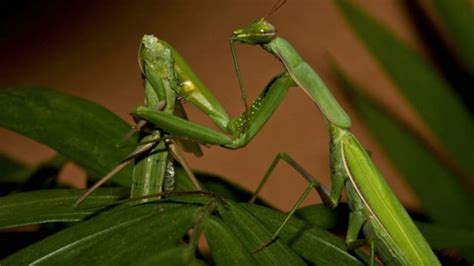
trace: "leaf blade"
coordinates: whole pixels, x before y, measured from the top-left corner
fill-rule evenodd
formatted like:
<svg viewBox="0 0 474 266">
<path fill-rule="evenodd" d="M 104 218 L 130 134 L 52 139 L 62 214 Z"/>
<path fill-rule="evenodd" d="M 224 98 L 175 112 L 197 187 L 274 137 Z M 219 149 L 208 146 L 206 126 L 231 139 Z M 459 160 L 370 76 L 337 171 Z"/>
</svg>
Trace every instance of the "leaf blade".
<svg viewBox="0 0 474 266">
<path fill-rule="evenodd" d="M 224 205 L 218 207 L 218 212 L 224 222 L 240 240 L 249 251 L 252 251 L 260 245 L 271 238 L 271 233 L 263 224 L 250 213 L 238 204 L 229 201 Z M 253 255 L 259 264 L 266 265 L 305 265 L 304 261 L 298 256 L 285 244 L 281 240 L 277 240 L 267 246 Z"/>
<path fill-rule="evenodd" d="M 107 204 L 128 196 L 127 190 L 121 188 L 105 189 L 100 189 L 87 200 L 89 207 L 94 205 L 97 207 L 83 208 L 74 208 L 72 207 L 75 202 L 82 194 L 84 190 L 74 189 L 64 189 L 44 190 L 29 192 L 18 193 L 0 198 L 0 228 L 7 228 L 35 224 L 51 222 L 70 222 L 79 221 L 94 213 L 107 207 Z"/>
<path fill-rule="evenodd" d="M 248 252 L 240 241 L 232 232 L 230 228 L 219 219 L 208 215 L 204 221 L 203 228 L 214 262 L 218 265 L 258 265 L 252 255 Z"/>
<path fill-rule="evenodd" d="M 49 265 L 64 265 L 64 263 L 82 265 L 104 265 L 122 260 L 127 261 L 134 259 L 128 255 L 133 251 L 138 252 L 141 246 L 146 256 L 151 255 L 148 251 L 174 246 L 174 240 L 181 238 L 193 221 L 194 212 L 196 207 L 184 207 L 164 208 L 162 212 L 156 212 L 156 205 L 141 205 L 125 208 L 121 208 L 96 216 L 89 220 L 64 230 L 8 257 L 2 261 L 2 265 L 24 265 L 34 263 L 43 263 Z M 162 237 L 163 242 L 158 242 L 151 240 L 155 237 Z M 136 238 L 146 238 L 138 242 Z M 124 246 L 134 247 L 128 250 Z M 147 245 L 142 245 L 145 240 Z"/>
<path fill-rule="evenodd" d="M 448 34 L 454 39 L 454 43 L 460 51 L 470 69 L 471 73 L 474 73 L 474 28 L 471 26 L 474 25 L 474 14 L 469 2 L 465 0 L 450 1 L 442 0 L 432 0 L 433 5 L 444 23 L 448 30 Z"/>
<path fill-rule="evenodd" d="M 80 98 L 64 94 L 53 90 L 36 88 L 23 88 L 19 89 L 0 89 L 0 104 L 3 108 L 0 114 L 0 126 L 31 138 L 52 148 L 80 165 L 96 178 L 104 175 L 133 150 L 134 147 L 116 148 L 116 145 L 129 128 L 125 122 L 109 111 L 99 105 Z M 130 185 L 131 167 L 127 167 L 115 177 L 114 181 L 124 185 Z M 134 141 L 130 140 L 130 144 Z"/>
</svg>

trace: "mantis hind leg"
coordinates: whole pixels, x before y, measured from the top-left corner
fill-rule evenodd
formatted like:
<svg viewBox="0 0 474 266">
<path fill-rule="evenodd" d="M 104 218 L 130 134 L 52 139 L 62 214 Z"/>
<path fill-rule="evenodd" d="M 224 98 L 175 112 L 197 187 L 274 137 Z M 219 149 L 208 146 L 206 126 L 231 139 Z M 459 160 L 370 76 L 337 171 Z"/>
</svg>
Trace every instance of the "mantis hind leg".
<svg viewBox="0 0 474 266">
<path fill-rule="evenodd" d="M 266 241 L 256 248 L 253 252 L 254 253 L 264 248 L 275 241 L 281 231 L 297 209 L 300 207 L 313 188 L 317 191 L 323 202 L 327 207 L 333 208 L 337 206 L 343 187 L 345 179 L 341 178 L 340 180 L 339 176 L 333 177 L 333 185 L 330 193 L 327 192 L 322 186 L 320 182 L 307 171 L 287 153 L 282 152 L 277 155 L 266 172 L 249 202 L 253 203 L 264 185 L 268 180 L 277 165 L 281 160 L 286 162 L 300 174 L 304 178 L 309 182 L 308 186 L 295 204 L 291 209 L 282 223 L 275 232 L 270 239 Z"/>
</svg>

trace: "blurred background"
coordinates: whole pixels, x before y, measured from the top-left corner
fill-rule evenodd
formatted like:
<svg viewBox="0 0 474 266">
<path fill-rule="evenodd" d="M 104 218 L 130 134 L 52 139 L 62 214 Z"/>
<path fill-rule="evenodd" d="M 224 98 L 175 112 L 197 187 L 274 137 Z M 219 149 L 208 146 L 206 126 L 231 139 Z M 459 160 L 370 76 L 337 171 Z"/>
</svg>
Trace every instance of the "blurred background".
<svg viewBox="0 0 474 266">
<path fill-rule="evenodd" d="M 0 87 L 39 85 L 62 91 L 99 103 L 132 124 L 130 110 L 143 102 L 142 82 L 137 62 L 137 50 L 143 34 L 152 34 L 170 43 L 186 58 L 193 69 L 214 93 L 231 116 L 239 114 L 243 109 L 228 43 L 232 31 L 265 15 L 274 4 L 274 0 L 236 0 L 214 1 L 209 0 L 115 1 L 29 1 L 22 0 L 0 2 Z M 353 130 L 372 153 L 372 157 L 402 202 L 411 208 L 417 208 L 418 202 L 364 125 L 362 121 L 339 87 L 331 67 L 331 60 L 339 66 L 372 97 L 392 110 L 395 115 L 411 126 L 434 146 L 440 146 L 426 126 L 403 99 L 377 62 L 353 33 L 333 1 L 291 0 L 268 19 L 278 30 L 279 35 L 288 40 L 320 75 L 353 119 Z M 204 148 L 204 157 L 187 156 L 192 168 L 221 175 L 253 191 L 278 151 L 286 151 L 327 186 L 329 182 L 328 137 L 322 118 L 314 105 L 299 88 L 293 88 L 262 131 L 246 148 L 234 151 L 218 147 Z M 352 0 L 360 7 L 383 24 L 430 63 L 433 59 L 420 42 L 421 37 L 415 29 L 411 14 L 421 12 L 437 23 L 438 19 L 428 1 L 418 1 L 421 5 L 408 4 L 412 1 L 386 1 Z M 271 78 L 282 70 L 281 64 L 260 48 L 240 45 L 237 49 L 243 79 L 251 99 L 257 96 Z M 288 165 L 281 164 L 261 194 L 269 202 L 285 210 L 289 209 L 307 185 Z M 55 151 L 4 129 L 0 129 L 0 151 L 28 163 L 34 163 L 49 158 Z M 84 174 L 71 164 L 61 176 L 78 186 L 84 186 Z M 209 120 L 188 103 L 185 107 L 192 121 L 213 127 Z M 313 194 L 307 203 L 320 201 Z M 441 26 L 439 36 L 445 36 Z"/>
</svg>

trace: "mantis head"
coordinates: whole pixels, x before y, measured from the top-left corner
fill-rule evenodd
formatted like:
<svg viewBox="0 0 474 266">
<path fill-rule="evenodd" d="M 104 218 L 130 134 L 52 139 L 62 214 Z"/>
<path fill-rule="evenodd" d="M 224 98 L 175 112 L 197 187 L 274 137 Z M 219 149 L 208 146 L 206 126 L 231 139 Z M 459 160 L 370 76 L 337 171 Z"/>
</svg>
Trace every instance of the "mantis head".
<svg viewBox="0 0 474 266">
<path fill-rule="evenodd" d="M 243 28 L 235 30 L 232 35 L 230 41 L 231 44 L 235 42 L 243 43 L 253 45 L 259 44 L 264 45 L 268 43 L 275 38 L 276 34 L 276 28 L 265 19 L 286 4 L 286 0 L 277 0 L 277 1 L 267 14 L 262 18 L 258 20 Z"/>
<path fill-rule="evenodd" d="M 164 42 L 152 35 L 144 35 L 138 52 L 138 62 L 143 74 L 146 74 L 146 68 L 154 69 L 160 71 L 164 73 L 171 73 L 169 69 L 173 68 L 174 61 L 172 57 L 171 52 Z"/>
<path fill-rule="evenodd" d="M 232 35 L 230 41 L 235 42 L 244 43 L 252 45 L 259 44 L 265 44 L 271 41 L 276 35 L 276 28 L 263 18 L 258 20 L 243 28 L 235 30 Z"/>
</svg>

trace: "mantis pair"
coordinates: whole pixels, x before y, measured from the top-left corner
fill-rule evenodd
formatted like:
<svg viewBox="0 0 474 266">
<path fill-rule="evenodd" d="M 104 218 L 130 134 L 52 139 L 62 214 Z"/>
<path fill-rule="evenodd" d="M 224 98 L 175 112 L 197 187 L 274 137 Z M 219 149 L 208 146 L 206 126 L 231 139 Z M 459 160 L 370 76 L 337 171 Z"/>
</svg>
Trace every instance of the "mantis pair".
<svg viewBox="0 0 474 266">
<path fill-rule="evenodd" d="M 218 132 L 176 116 L 171 111 L 158 111 L 149 105 L 136 108 L 133 112 L 134 116 L 152 123 L 167 134 L 190 139 L 198 143 L 220 146 L 231 149 L 237 149 L 246 145 L 255 136 L 282 101 L 290 87 L 299 86 L 319 108 L 329 129 L 332 189 L 328 193 L 320 183 L 287 154 L 281 153 L 276 157 L 256 191 L 253 201 L 280 160 L 286 161 L 309 181 L 309 185 L 289 214 L 286 220 L 275 233 L 273 238 L 257 249 L 263 248 L 274 240 L 287 221 L 314 187 L 325 205 L 330 208 L 336 207 L 340 200 L 342 191 L 345 186 L 348 196 L 349 206 L 351 210 L 346 240 L 349 251 L 368 243 L 371 248 L 371 265 L 375 260 L 375 252 L 384 264 L 403 265 L 439 265 L 439 262 L 429 246 L 383 178 L 379 171 L 357 138 L 350 132 L 351 120 L 315 72 L 298 54 L 291 44 L 276 35 L 274 27 L 263 18 L 245 27 L 235 31 L 231 38 L 231 47 L 236 43 L 258 45 L 281 61 L 285 71 L 273 78 L 253 103 L 237 118 L 230 120 L 220 104 L 193 72 L 178 52 L 166 43 L 154 38 L 150 47 L 164 46 L 170 52 L 174 61 L 174 71 L 180 83 L 175 94 L 195 105 L 206 114 L 224 133 Z M 153 60 L 144 59 L 142 68 L 149 87 L 158 87 L 167 80 L 157 74 Z M 365 239 L 357 239 L 360 232 L 364 233 Z M 246 104 L 246 95 L 241 85 L 243 99 Z"/>
</svg>

